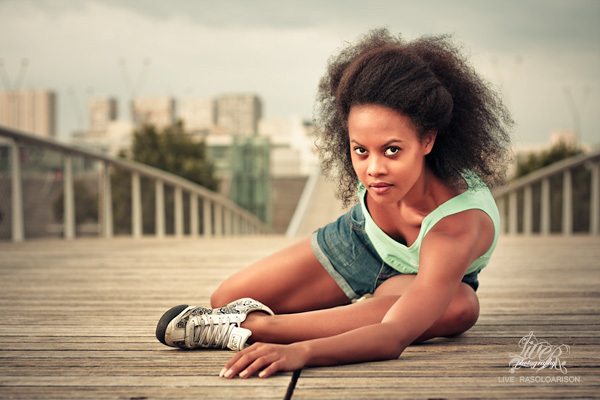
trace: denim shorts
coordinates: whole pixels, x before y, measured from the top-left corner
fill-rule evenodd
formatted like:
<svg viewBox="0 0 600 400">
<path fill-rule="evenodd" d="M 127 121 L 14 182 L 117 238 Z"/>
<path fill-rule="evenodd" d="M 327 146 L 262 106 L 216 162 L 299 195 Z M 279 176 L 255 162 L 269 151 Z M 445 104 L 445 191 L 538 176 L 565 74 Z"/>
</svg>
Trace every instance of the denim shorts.
<svg viewBox="0 0 600 400">
<path fill-rule="evenodd" d="M 347 213 L 343 215 L 335 221 L 314 232 L 311 238 L 311 246 L 318 260 L 336 281 L 349 299 L 355 299 L 367 294 L 372 294 L 378 286 L 388 279 L 401 273 L 383 262 L 364 230 L 365 219 L 360 205 L 356 205 Z M 462 281 L 477 290 L 479 283 L 477 277 L 478 271 L 464 276 Z"/>
</svg>

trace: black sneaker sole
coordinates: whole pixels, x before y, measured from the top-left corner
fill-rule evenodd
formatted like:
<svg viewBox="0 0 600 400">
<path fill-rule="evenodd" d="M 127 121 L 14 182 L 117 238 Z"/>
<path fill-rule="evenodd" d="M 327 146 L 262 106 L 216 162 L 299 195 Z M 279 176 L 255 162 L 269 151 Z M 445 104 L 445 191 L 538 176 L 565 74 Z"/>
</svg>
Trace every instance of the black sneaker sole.
<svg viewBox="0 0 600 400">
<path fill-rule="evenodd" d="M 187 305 L 180 305 L 172 308 L 163 314 L 158 323 L 156 329 L 156 338 L 162 343 L 166 345 L 165 339 L 165 335 L 166 329 L 171 320 L 181 313 L 184 310 L 189 306 Z"/>
</svg>

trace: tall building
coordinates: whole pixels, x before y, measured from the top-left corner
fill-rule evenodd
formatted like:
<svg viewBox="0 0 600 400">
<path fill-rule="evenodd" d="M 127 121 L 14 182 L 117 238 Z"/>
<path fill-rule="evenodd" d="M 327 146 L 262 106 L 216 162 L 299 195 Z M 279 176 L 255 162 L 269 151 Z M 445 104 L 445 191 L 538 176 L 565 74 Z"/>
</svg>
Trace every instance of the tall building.
<svg viewBox="0 0 600 400">
<path fill-rule="evenodd" d="M 211 132 L 215 126 L 216 112 L 215 101 L 210 98 L 188 97 L 180 100 L 178 107 L 178 116 L 184 123 L 184 128 L 187 133 L 194 134 L 201 134 L 205 135 Z"/>
<path fill-rule="evenodd" d="M 56 105 L 57 104 L 55 92 L 46 90 L 14 90 L 12 91 L 0 92 L 0 125 L 28 133 L 45 137 L 56 137 L 56 124 L 57 120 L 56 116 L 57 112 Z"/>
<path fill-rule="evenodd" d="M 223 130 L 230 135 L 241 136 L 254 136 L 258 134 L 258 122 L 262 116 L 262 102 L 259 97 L 253 94 L 228 94 L 219 96 L 216 101 L 217 105 L 216 122 L 218 128 Z"/>
<path fill-rule="evenodd" d="M 115 98 L 95 96 L 89 99 L 88 105 L 89 113 L 89 132 L 96 133 L 106 132 L 111 122 L 115 121 L 117 118 L 117 101 Z"/>
<path fill-rule="evenodd" d="M 154 125 L 157 129 L 161 130 L 173 124 L 175 119 L 175 102 L 173 98 L 165 96 L 159 97 L 151 97 L 135 98 L 132 103 L 133 121 L 134 125 L 136 128 L 146 124 Z"/>
<path fill-rule="evenodd" d="M 317 162 L 314 146 L 314 140 L 311 136 L 313 125 L 297 116 L 288 118 L 262 119 L 259 123 L 259 136 L 270 138 L 271 148 L 271 175 L 275 177 L 290 176 L 306 176 L 310 174 Z"/>
</svg>

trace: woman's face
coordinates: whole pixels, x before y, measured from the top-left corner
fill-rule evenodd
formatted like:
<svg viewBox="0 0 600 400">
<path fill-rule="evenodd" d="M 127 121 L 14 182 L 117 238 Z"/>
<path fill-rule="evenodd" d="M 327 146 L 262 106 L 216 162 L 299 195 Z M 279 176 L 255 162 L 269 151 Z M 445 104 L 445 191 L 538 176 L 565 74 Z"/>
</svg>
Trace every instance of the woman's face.
<svg viewBox="0 0 600 400">
<path fill-rule="evenodd" d="M 379 203 L 388 204 L 396 203 L 410 196 L 415 185 L 423 176 L 425 169 L 425 156 L 431 152 L 435 138 L 435 133 L 427 134 L 421 141 L 412 120 L 408 117 L 392 109 L 378 105 L 360 105 L 351 108 L 348 118 L 348 127 L 352 164 L 358 177 L 374 200 Z"/>
</svg>

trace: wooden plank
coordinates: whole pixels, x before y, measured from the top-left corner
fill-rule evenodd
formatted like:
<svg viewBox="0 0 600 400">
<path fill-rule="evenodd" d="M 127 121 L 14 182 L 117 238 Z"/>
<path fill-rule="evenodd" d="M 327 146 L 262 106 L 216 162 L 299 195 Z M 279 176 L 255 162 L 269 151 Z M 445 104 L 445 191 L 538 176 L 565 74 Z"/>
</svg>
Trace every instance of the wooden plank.
<svg viewBox="0 0 600 400">
<path fill-rule="evenodd" d="M 73 386 L 45 386 L 42 391 L 37 386 L 5 387 L 0 388 L 1 398 L 20 399 L 63 399 L 67 398 L 82 399 L 127 399 L 134 400 L 157 399 L 188 399 L 192 400 L 205 399 L 229 400 L 233 398 L 246 399 L 278 399 L 282 398 L 279 392 L 276 388 L 269 389 L 261 386 L 250 386 L 243 384 L 249 381 L 244 381 L 244 383 L 229 387 L 217 384 L 207 384 L 191 386 L 175 386 L 153 385 L 145 387 L 133 387 L 129 385 L 120 387 L 116 386 L 93 386 L 89 385 Z M 136 380 L 133 376 L 131 380 Z"/>
</svg>

